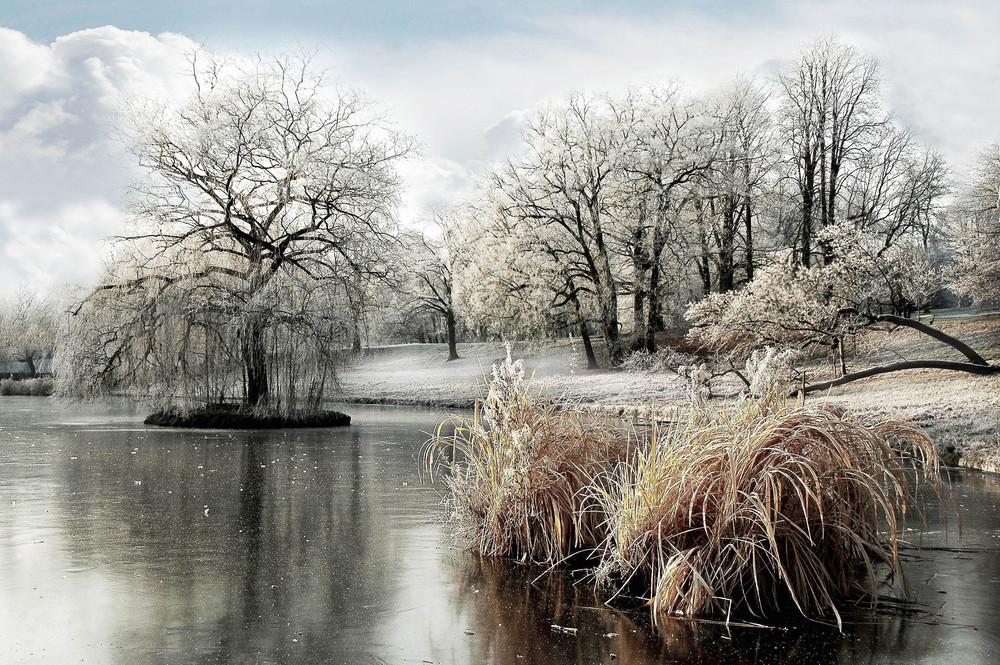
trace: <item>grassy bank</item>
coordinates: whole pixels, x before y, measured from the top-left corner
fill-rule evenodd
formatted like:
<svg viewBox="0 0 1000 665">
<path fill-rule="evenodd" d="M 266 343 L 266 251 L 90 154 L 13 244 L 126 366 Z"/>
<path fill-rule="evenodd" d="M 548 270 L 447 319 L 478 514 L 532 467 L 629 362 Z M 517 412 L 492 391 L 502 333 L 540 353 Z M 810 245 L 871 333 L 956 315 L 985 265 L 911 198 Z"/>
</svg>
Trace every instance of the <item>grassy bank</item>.
<svg viewBox="0 0 1000 665">
<path fill-rule="evenodd" d="M 916 422 L 930 434 L 946 463 L 1000 472 L 1000 376 L 982 377 L 937 370 L 919 370 L 879 376 L 836 388 L 823 394 L 809 396 L 808 403 L 825 403 L 848 409 L 865 417 L 899 417 Z M 475 396 L 483 394 L 491 364 L 504 358 L 503 344 L 459 344 L 460 360 L 447 362 L 446 346 L 430 344 L 399 345 L 370 351 L 340 375 L 343 400 L 365 403 L 426 405 L 453 409 L 472 407 Z M 671 372 L 631 372 L 605 369 L 588 372 L 580 343 L 565 341 L 515 344 L 514 355 L 524 359 L 527 374 L 545 382 L 549 399 L 592 405 L 612 414 L 646 412 L 652 403 L 662 408 L 686 404 L 685 382 Z M 872 335 L 848 360 L 849 369 L 853 371 L 901 357 L 961 359 L 955 351 L 909 329 L 899 329 L 891 334 Z M 939 319 L 934 326 L 971 344 L 989 360 L 1000 359 L 1000 317 Z M 831 362 L 817 359 L 807 366 L 808 380 L 817 380 L 833 371 Z M 741 385 L 734 378 L 720 386 L 722 392 L 737 392 Z"/>
<path fill-rule="evenodd" d="M 55 385 L 53 378 L 43 377 L 32 379 L 8 379 L 0 380 L 0 396 L 50 396 L 54 393 Z"/>
<path fill-rule="evenodd" d="M 449 515 L 460 532 L 483 554 L 554 564 L 573 556 L 587 562 L 611 596 L 623 591 L 647 599 L 655 615 L 766 615 L 793 608 L 805 615 L 840 617 L 838 609 L 848 602 L 878 597 L 877 571 L 901 572 L 897 536 L 903 514 L 915 497 L 914 468 L 937 483 L 937 457 L 930 441 L 919 428 L 899 420 L 869 420 L 825 404 L 793 402 L 777 397 L 744 400 L 725 409 L 717 404 L 661 413 L 659 419 L 645 424 L 595 416 L 590 409 L 556 408 L 524 375 L 524 367 L 507 359 L 495 368 L 486 395 L 471 418 L 454 418 L 454 434 L 439 435 L 427 445 L 427 464 L 433 470 L 442 462 L 449 468 Z"/>
</svg>

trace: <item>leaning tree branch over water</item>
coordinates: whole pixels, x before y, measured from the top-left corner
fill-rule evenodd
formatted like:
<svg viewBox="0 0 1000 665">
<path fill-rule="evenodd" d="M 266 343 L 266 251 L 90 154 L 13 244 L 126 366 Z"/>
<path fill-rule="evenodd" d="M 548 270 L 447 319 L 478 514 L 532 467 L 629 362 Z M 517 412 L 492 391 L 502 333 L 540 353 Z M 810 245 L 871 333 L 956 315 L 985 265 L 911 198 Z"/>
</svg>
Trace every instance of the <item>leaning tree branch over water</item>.
<svg viewBox="0 0 1000 665">
<path fill-rule="evenodd" d="M 921 333 L 929 336 L 950 346 L 958 351 L 968 358 L 969 362 L 976 365 L 988 365 L 987 361 L 977 352 L 960 340 L 918 320 L 910 319 L 894 315 L 865 313 L 855 308 L 845 308 L 840 311 L 840 316 L 860 316 L 871 324 L 882 323 L 889 323 L 895 326 L 909 327 Z"/>
</svg>

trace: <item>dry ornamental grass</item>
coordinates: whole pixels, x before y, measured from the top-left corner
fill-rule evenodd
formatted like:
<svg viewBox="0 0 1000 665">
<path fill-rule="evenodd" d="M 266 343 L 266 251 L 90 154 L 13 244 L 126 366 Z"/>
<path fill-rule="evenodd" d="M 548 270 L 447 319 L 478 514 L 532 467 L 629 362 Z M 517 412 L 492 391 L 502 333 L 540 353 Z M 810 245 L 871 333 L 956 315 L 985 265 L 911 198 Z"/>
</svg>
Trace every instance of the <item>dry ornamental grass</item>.
<svg viewBox="0 0 1000 665">
<path fill-rule="evenodd" d="M 893 576 L 901 572 L 897 546 L 901 523 L 922 479 L 937 487 L 938 461 L 930 440 L 917 426 L 898 420 L 865 421 L 837 408 L 786 400 L 779 396 L 743 399 L 731 407 L 695 406 L 647 426 L 628 425 L 581 410 L 554 406 L 523 375 L 523 367 L 510 359 L 495 366 L 487 397 L 479 402 L 473 419 L 451 418 L 455 433 L 445 436 L 443 426 L 426 448 L 426 462 L 432 470 L 450 450 L 449 505 L 452 521 L 482 554 L 553 564 L 579 552 L 597 557 L 596 579 L 604 584 L 633 589 L 648 598 L 655 615 L 768 615 L 791 607 L 808 616 L 834 615 L 839 624 L 841 603 L 878 597 L 877 568 L 885 565 Z"/>
<path fill-rule="evenodd" d="M 477 402 L 473 419 L 451 418 L 442 425 L 425 450 L 427 467 L 433 471 L 447 450 L 451 455 L 448 507 L 453 521 L 481 553 L 491 556 L 508 556 L 537 562 L 556 563 L 579 551 L 597 546 L 604 537 L 600 517 L 581 510 L 588 494 L 584 491 L 601 471 L 623 454 L 621 430 L 606 419 L 586 419 L 578 412 L 560 408 L 544 399 L 543 393 L 524 378 L 523 364 L 508 359 L 494 366 L 487 397 Z M 454 425 L 454 434 L 442 436 L 446 424 Z"/>
</svg>

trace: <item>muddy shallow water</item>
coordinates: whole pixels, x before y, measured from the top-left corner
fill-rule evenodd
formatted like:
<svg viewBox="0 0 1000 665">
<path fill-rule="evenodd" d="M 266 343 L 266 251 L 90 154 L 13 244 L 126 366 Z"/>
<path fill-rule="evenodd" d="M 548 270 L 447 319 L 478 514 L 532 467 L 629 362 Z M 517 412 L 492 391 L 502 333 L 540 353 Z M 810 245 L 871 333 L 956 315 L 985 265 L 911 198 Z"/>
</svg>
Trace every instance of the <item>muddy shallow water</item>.
<svg viewBox="0 0 1000 665">
<path fill-rule="evenodd" d="M 961 539 L 953 514 L 945 535 L 938 504 L 928 504 L 923 548 L 904 551 L 911 603 L 904 608 L 854 612 L 843 633 L 825 625 L 804 623 L 779 629 L 744 628 L 678 620 L 651 627 L 645 612 L 625 613 L 605 608 L 589 587 L 557 574 L 533 582 L 538 570 L 482 561 L 449 541 L 439 521 L 441 488 L 419 477 L 419 448 L 441 415 L 431 410 L 350 406 L 355 425 L 347 429 L 238 432 L 160 430 L 141 425 L 141 414 L 120 405 L 62 405 L 46 398 L 0 398 L 0 663 L 510 663 L 962 663 L 1000 662 L 1000 476 L 952 470 L 954 495 L 962 508 Z M 552 631 L 552 624 L 575 628 L 576 634 Z"/>
</svg>

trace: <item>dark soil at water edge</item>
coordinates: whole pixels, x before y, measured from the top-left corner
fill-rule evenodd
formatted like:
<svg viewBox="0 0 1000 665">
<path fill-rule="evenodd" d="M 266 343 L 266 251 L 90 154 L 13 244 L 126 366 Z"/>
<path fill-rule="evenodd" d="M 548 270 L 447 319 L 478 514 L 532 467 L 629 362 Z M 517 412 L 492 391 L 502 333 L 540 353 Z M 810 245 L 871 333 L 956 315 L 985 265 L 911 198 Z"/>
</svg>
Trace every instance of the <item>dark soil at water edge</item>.
<svg viewBox="0 0 1000 665">
<path fill-rule="evenodd" d="M 220 429 L 269 429 L 335 427 L 350 426 L 351 416 L 337 411 L 284 415 L 257 412 L 227 405 L 215 405 L 193 410 L 185 411 L 175 408 L 165 409 L 152 414 L 144 420 L 144 424 L 166 427 Z"/>
</svg>

